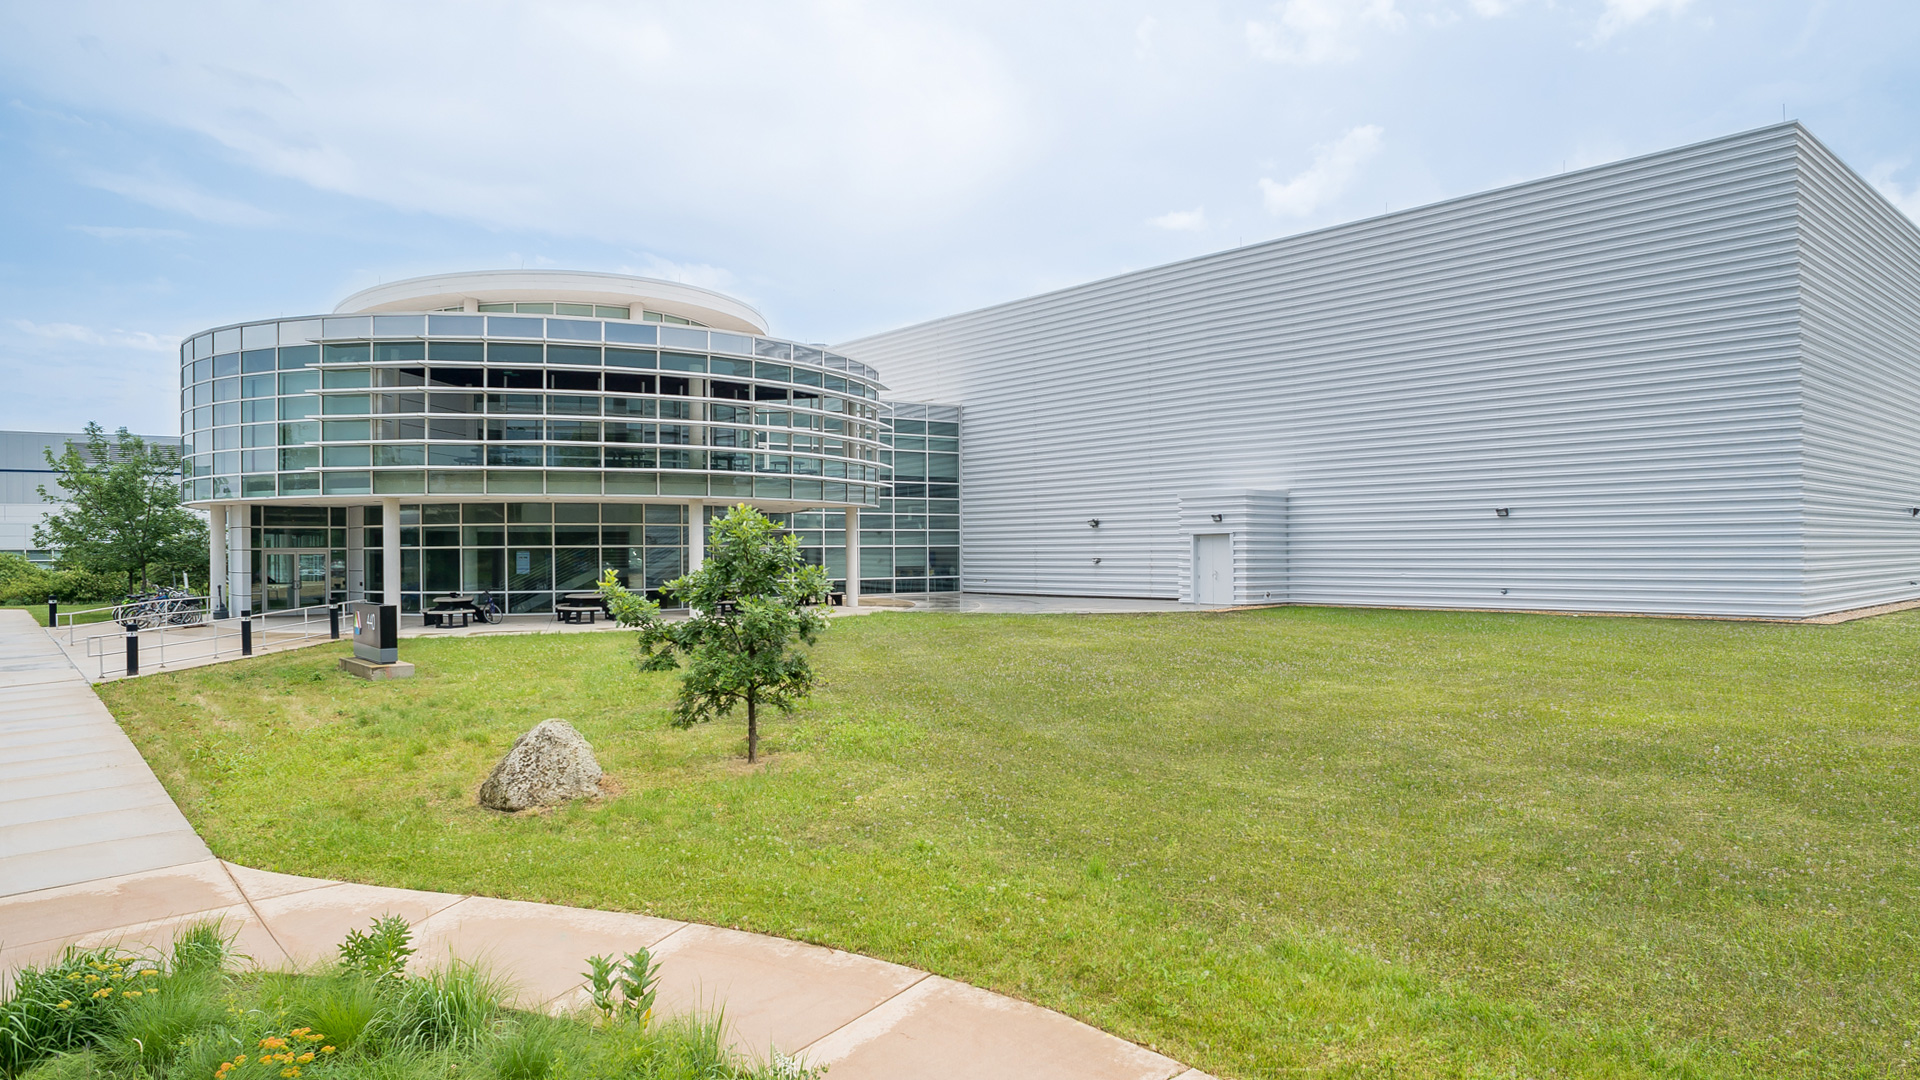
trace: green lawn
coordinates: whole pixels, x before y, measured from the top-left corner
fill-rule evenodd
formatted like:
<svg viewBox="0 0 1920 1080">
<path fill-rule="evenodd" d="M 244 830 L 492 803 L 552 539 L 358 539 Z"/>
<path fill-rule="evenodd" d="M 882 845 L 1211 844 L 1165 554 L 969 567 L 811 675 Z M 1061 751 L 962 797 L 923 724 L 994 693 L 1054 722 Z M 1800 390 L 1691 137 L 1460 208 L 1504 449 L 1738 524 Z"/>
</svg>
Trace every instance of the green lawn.
<svg viewBox="0 0 1920 1080">
<path fill-rule="evenodd" d="M 105 606 L 103 601 L 59 605 L 59 613 L 63 616 L 78 611 L 87 611 L 74 622 L 85 624 L 110 621 L 112 616 L 111 607 Z M 47 605 L 43 602 L 38 604 L 18 605 L 0 605 L 0 610 L 22 610 L 32 614 L 36 622 L 43 627 L 47 624 Z M 68 626 L 68 620 L 62 618 L 62 627 Z M 97 612 L 90 609 L 101 608 Z"/>
<path fill-rule="evenodd" d="M 1223 1076 L 1888 1076 L 1908 1069 L 1920 1031 L 1920 784 L 1916 784 L 1919 612 L 1832 627 L 1283 608 L 1267 612 L 1083 617 L 883 615 L 838 621 L 817 652 L 828 683 L 799 717 L 770 724 L 771 763 L 745 767 L 741 723 L 677 732 L 666 724 L 672 677 L 635 673 L 628 634 L 406 641 L 416 680 L 369 685 L 335 671 L 336 646 L 103 686 L 103 695 L 219 855 L 253 866 L 372 882 L 659 913 L 815 941 L 908 963 L 1054 1007 Z M 515 735 L 548 716 L 569 719 L 594 743 L 620 794 L 550 815 L 499 817 L 472 805 L 476 786 Z"/>
</svg>

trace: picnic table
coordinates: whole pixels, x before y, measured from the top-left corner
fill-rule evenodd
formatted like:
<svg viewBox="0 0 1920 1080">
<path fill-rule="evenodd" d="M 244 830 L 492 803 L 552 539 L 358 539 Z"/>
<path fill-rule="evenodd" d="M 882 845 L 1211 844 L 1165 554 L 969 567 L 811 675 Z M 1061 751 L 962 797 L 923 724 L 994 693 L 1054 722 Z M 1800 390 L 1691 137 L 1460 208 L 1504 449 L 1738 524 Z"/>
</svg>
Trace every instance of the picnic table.
<svg viewBox="0 0 1920 1080">
<path fill-rule="evenodd" d="M 555 609 L 556 616 L 562 621 L 570 623 L 595 622 L 600 615 L 610 615 L 605 598 L 597 591 L 564 593 Z"/>
<path fill-rule="evenodd" d="M 477 611 L 473 597 L 465 594 L 453 593 L 434 598 L 428 609 L 423 612 L 423 625 L 451 628 L 457 624 L 452 620 L 459 619 L 457 625 L 461 627 L 469 626 L 471 618 Z"/>
</svg>

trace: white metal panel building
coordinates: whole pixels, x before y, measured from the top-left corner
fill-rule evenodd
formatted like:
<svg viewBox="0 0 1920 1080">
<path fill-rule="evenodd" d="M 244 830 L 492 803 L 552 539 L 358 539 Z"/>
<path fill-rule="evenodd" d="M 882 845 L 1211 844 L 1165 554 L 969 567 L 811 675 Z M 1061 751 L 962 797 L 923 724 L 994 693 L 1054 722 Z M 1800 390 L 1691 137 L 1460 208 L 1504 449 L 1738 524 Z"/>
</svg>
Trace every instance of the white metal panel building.
<svg viewBox="0 0 1920 1080">
<path fill-rule="evenodd" d="M 1800 616 L 1920 596 L 1920 231 L 1800 126 L 1791 123 L 1090 283 L 843 344 L 839 350 L 881 370 L 897 395 L 962 406 L 962 586 L 980 592 L 1191 598 L 1226 558 L 1234 601 Z"/>
</svg>

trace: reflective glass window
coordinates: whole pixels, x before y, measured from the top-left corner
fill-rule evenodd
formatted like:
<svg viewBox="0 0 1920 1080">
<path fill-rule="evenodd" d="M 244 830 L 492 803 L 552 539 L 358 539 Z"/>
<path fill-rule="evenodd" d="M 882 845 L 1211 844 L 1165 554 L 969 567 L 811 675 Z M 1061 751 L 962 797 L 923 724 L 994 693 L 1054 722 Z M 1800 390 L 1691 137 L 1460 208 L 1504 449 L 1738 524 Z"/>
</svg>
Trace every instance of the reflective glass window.
<svg viewBox="0 0 1920 1080">
<path fill-rule="evenodd" d="M 511 467 L 539 467 L 543 461 L 543 449 L 537 445 L 507 443 L 491 444 L 487 447 L 487 462 L 490 466 Z"/>
<path fill-rule="evenodd" d="M 322 364 L 345 363 L 364 363 L 370 359 L 370 345 L 362 342 L 352 343 L 328 344 L 322 346 L 321 358 Z"/>
<path fill-rule="evenodd" d="M 319 400 L 313 396 L 301 395 L 300 396 L 279 398 L 279 420 L 294 420 L 303 419 L 315 415 L 318 411 Z"/>
<path fill-rule="evenodd" d="M 367 395 L 339 395 L 322 398 L 322 413 L 329 415 L 348 415 L 365 414 L 370 411 L 370 402 Z"/>
<path fill-rule="evenodd" d="M 600 341 L 602 324 L 596 322 L 559 319 L 546 319 L 547 338 L 558 340 L 581 341 Z"/>
<path fill-rule="evenodd" d="M 367 467 L 372 463 L 369 447 L 362 445 L 328 446 L 324 448 L 323 463 L 329 467 Z"/>
<path fill-rule="evenodd" d="M 249 351 L 242 354 L 241 370 L 246 373 L 255 373 L 274 370 L 276 363 L 276 350 L 269 348 Z"/>
<path fill-rule="evenodd" d="M 491 442 L 504 441 L 540 441 L 543 436 L 543 422 L 536 418 L 510 418 L 490 418 L 487 422 L 487 440 Z"/>
<path fill-rule="evenodd" d="M 555 394 L 548 397 L 548 411 L 553 414 L 580 415 L 599 415 L 601 402 L 599 397 L 563 395 Z"/>
<path fill-rule="evenodd" d="M 547 347 L 547 363 L 553 365 L 591 366 L 596 367 L 601 365 L 602 356 L 601 349 L 597 346 L 566 345 L 556 344 Z"/>
<path fill-rule="evenodd" d="M 429 439 L 456 441 L 476 441 L 482 438 L 485 421 L 477 417 L 444 417 L 436 416 L 429 419 L 427 433 Z"/>
<path fill-rule="evenodd" d="M 369 439 L 370 422 L 365 420 L 353 420 L 341 421 L 329 420 L 322 424 L 324 440 L 329 442 L 338 441 L 362 441 Z"/>
<path fill-rule="evenodd" d="M 358 388 L 371 386 L 371 374 L 367 369 L 327 370 L 322 373 L 322 386 L 328 388 Z"/>
<path fill-rule="evenodd" d="M 473 315 L 436 315 L 428 316 L 429 332 L 434 335 L 480 336 L 484 329 L 484 321 L 481 317 Z"/>
<path fill-rule="evenodd" d="M 485 458 L 483 448 L 479 445 L 443 444 L 428 444 L 428 464 L 438 466 L 477 466 L 483 464 Z"/>
<path fill-rule="evenodd" d="M 319 362 L 320 347 L 316 345 L 282 347 L 278 354 L 278 367 L 283 371 L 308 367 Z"/>
<path fill-rule="evenodd" d="M 426 343 L 418 341 L 407 341 L 403 342 L 380 342 L 373 345 L 372 358 L 375 362 L 389 363 L 400 362 L 419 362 L 425 360 L 426 350 Z"/>
<path fill-rule="evenodd" d="M 489 414 L 538 414 L 545 411 L 545 400 L 542 394 L 499 394 L 486 394 L 486 409 Z"/>
<path fill-rule="evenodd" d="M 419 466 L 424 464 L 425 449 L 422 445 L 398 443 L 373 446 L 372 465 L 385 467 Z"/>
<path fill-rule="evenodd" d="M 544 320 L 537 318 L 527 318 L 487 316 L 487 332 L 490 336 L 540 338 L 544 332 Z"/>
<path fill-rule="evenodd" d="M 647 350 L 609 348 L 605 350 L 606 366 L 649 369 L 657 367 L 657 353 Z"/>
</svg>

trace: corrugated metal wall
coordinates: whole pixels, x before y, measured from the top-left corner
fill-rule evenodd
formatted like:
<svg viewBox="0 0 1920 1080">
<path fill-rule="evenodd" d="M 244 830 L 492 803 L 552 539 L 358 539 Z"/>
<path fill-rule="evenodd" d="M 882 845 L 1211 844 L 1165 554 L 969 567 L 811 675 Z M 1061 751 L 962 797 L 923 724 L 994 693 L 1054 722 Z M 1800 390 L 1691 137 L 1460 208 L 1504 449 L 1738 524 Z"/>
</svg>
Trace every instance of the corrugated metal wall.
<svg viewBox="0 0 1920 1080">
<path fill-rule="evenodd" d="M 1174 598 L 1182 594 L 1190 543 L 1179 527 L 1180 495 L 1233 486 L 1287 492 L 1289 596 L 1293 602 L 1798 616 L 1879 597 L 1881 574 L 1850 557 L 1803 551 L 1798 183 L 1828 158 L 1792 123 L 1114 278 L 852 342 L 840 350 L 875 366 L 899 395 L 964 405 L 964 588 L 986 591 Z M 1857 473 L 1830 467 L 1832 489 L 1851 490 Z M 1827 585 L 1808 595 L 1808 558 Z M 1830 213 L 1848 221 L 1862 211 L 1839 201 Z M 1835 276 L 1830 291 L 1849 296 L 1857 287 Z M 1859 453 L 1832 439 L 1835 460 Z M 1852 361 L 1835 354 L 1839 382 Z"/>
<path fill-rule="evenodd" d="M 1802 300 L 1807 586 L 1810 610 L 1838 610 L 1920 596 L 1920 518 L 1911 513 L 1920 503 L 1920 230 L 1815 140 L 1806 138 L 1800 157 Z"/>
</svg>

